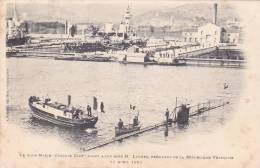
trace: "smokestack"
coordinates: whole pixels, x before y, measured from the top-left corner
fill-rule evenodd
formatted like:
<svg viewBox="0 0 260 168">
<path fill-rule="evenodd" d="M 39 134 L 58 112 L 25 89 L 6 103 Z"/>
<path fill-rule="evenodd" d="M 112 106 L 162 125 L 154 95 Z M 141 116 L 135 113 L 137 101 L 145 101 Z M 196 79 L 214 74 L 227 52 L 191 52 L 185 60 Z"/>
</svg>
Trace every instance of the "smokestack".
<svg viewBox="0 0 260 168">
<path fill-rule="evenodd" d="M 214 24 L 218 25 L 217 24 L 217 3 L 215 3 L 214 6 Z"/>
<path fill-rule="evenodd" d="M 68 95 L 68 106 L 70 106 L 71 102 L 71 95 Z"/>
</svg>

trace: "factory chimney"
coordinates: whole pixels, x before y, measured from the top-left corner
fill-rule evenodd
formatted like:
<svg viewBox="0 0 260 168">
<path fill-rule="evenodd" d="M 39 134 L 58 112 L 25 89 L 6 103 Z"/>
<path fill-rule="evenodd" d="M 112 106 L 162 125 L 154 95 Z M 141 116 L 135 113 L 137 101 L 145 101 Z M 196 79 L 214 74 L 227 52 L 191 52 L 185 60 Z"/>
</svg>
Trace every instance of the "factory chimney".
<svg viewBox="0 0 260 168">
<path fill-rule="evenodd" d="M 214 6 L 214 24 L 217 25 L 217 3 L 215 3 Z"/>
<path fill-rule="evenodd" d="M 68 34 L 68 21 L 66 19 L 65 24 L 65 29 L 64 34 Z"/>
</svg>

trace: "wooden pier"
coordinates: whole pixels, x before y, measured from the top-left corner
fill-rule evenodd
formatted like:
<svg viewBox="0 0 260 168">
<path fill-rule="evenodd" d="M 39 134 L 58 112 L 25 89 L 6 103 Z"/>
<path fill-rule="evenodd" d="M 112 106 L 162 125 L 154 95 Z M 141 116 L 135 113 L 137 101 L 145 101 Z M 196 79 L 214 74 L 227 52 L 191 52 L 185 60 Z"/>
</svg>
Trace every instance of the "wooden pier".
<svg viewBox="0 0 260 168">
<path fill-rule="evenodd" d="M 162 122 L 152 125 L 144 127 L 137 131 L 126 134 L 120 136 L 114 137 L 110 139 L 103 141 L 103 142 L 96 145 L 88 148 L 84 148 L 84 151 L 88 151 L 105 146 L 106 145 L 113 143 L 117 141 L 121 141 L 124 139 L 141 134 L 158 128 L 158 127 L 165 126 L 166 126 L 166 121 L 162 121 Z M 207 111 L 209 111 L 217 108 L 222 107 L 230 103 L 229 101 L 219 103 L 218 101 L 216 104 L 216 100 L 212 100 L 207 102 L 196 104 L 198 105 L 190 106 L 191 110 L 192 109 L 190 113 L 189 114 L 189 118 L 194 116 L 199 115 Z M 171 121 L 170 119 L 168 122 L 168 125 L 173 123 L 177 123 L 177 119 L 173 117 Z"/>
<path fill-rule="evenodd" d="M 245 66 L 247 62 L 244 60 L 225 59 L 215 59 L 199 58 L 180 58 L 178 59 L 185 60 L 186 64 L 189 65 L 204 66 L 208 66 L 225 67 L 243 67 Z"/>
</svg>

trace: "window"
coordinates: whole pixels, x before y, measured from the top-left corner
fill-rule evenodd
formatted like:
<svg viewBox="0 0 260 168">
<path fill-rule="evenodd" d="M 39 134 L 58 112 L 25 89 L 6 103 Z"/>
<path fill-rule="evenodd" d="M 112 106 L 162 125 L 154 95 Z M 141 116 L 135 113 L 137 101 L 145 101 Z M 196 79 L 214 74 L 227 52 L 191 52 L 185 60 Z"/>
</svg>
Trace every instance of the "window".
<svg viewBox="0 0 260 168">
<path fill-rule="evenodd" d="M 197 42 L 197 38 L 195 38 L 195 42 Z"/>
<path fill-rule="evenodd" d="M 203 31 L 201 31 L 201 36 L 203 33 Z"/>
<path fill-rule="evenodd" d="M 185 36 L 184 41 L 185 43 L 187 39 L 187 38 Z"/>
<path fill-rule="evenodd" d="M 215 35 L 217 35 L 217 31 L 215 31 Z"/>
<path fill-rule="evenodd" d="M 192 40 L 192 38 L 189 38 L 190 43 Z"/>
</svg>

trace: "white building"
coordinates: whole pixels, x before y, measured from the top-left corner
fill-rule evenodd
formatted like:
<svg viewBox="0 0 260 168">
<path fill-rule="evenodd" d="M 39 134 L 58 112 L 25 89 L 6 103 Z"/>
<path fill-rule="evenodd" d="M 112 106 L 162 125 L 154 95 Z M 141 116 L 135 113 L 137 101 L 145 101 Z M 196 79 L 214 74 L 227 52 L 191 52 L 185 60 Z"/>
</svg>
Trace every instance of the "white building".
<svg viewBox="0 0 260 168">
<path fill-rule="evenodd" d="M 85 35 L 88 30 L 89 25 L 85 24 L 78 24 L 76 28 L 77 28 L 76 31 L 77 31 L 77 35 Z"/>
<path fill-rule="evenodd" d="M 184 29 L 182 33 L 183 38 L 183 42 L 190 43 L 197 43 L 198 41 L 198 37 L 197 39 L 198 33 L 198 29 L 196 28 L 190 28 L 188 29 Z"/>
<path fill-rule="evenodd" d="M 216 25 L 211 23 L 206 23 L 208 24 L 199 27 L 198 29 L 198 33 L 197 37 L 200 44 L 205 47 L 210 47 L 219 45 L 221 38 L 221 29 L 220 27 Z"/>
<path fill-rule="evenodd" d="M 119 33 L 126 33 L 127 29 L 126 25 L 122 23 L 119 25 L 118 32 Z"/>
<path fill-rule="evenodd" d="M 150 49 L 155 49 L 159 47 L 167 47 L 168 43 L 167 45 L 167 42 L 163 39 L 150 38 L 147 42 L 146 47 Z"/>
<path fill-rule="evenodd" d="M 216 25 L 211 23 L 208 23 L 204 25 L 197 28 L 185 29 L 182 33 L 183 38 L 183 42 L 190 43 L 198 43 L 205 48 L 216 46 L 221 42 L 221 29 L 220 27 Z"/>
<path fill-rule="evenodd" d="M 230 29 L 232 30 L 227 30 L 226 35 L 226 39 L 227 41 L 225 42 L 229 43 L 236 44 L 240 43 L 240 34 L 239 30 L 234 30 Z"/>
<path fill-rule="evenodd" d="M 114 27 L 113 23 L 106 23 L 104 29 L 104 33 L 110 34 L 108 33 L 114 33 L 114 28 L 112 27 Z"/>
<path fill-rule="evenodd" d="M 27 33 L 25 29 L 22 25 L 24 23 L 26 23 L 24 21 L 18 18 L 18 15 L 16 10 L 16 6 L 14 4 L 13 9 L 13 15 L 12 17 L 7 19 L 6 25 L 7 31 L 7 39 L 16 38 L 20 38 L 24 37 L 26 33 Z"/>
</svg>

